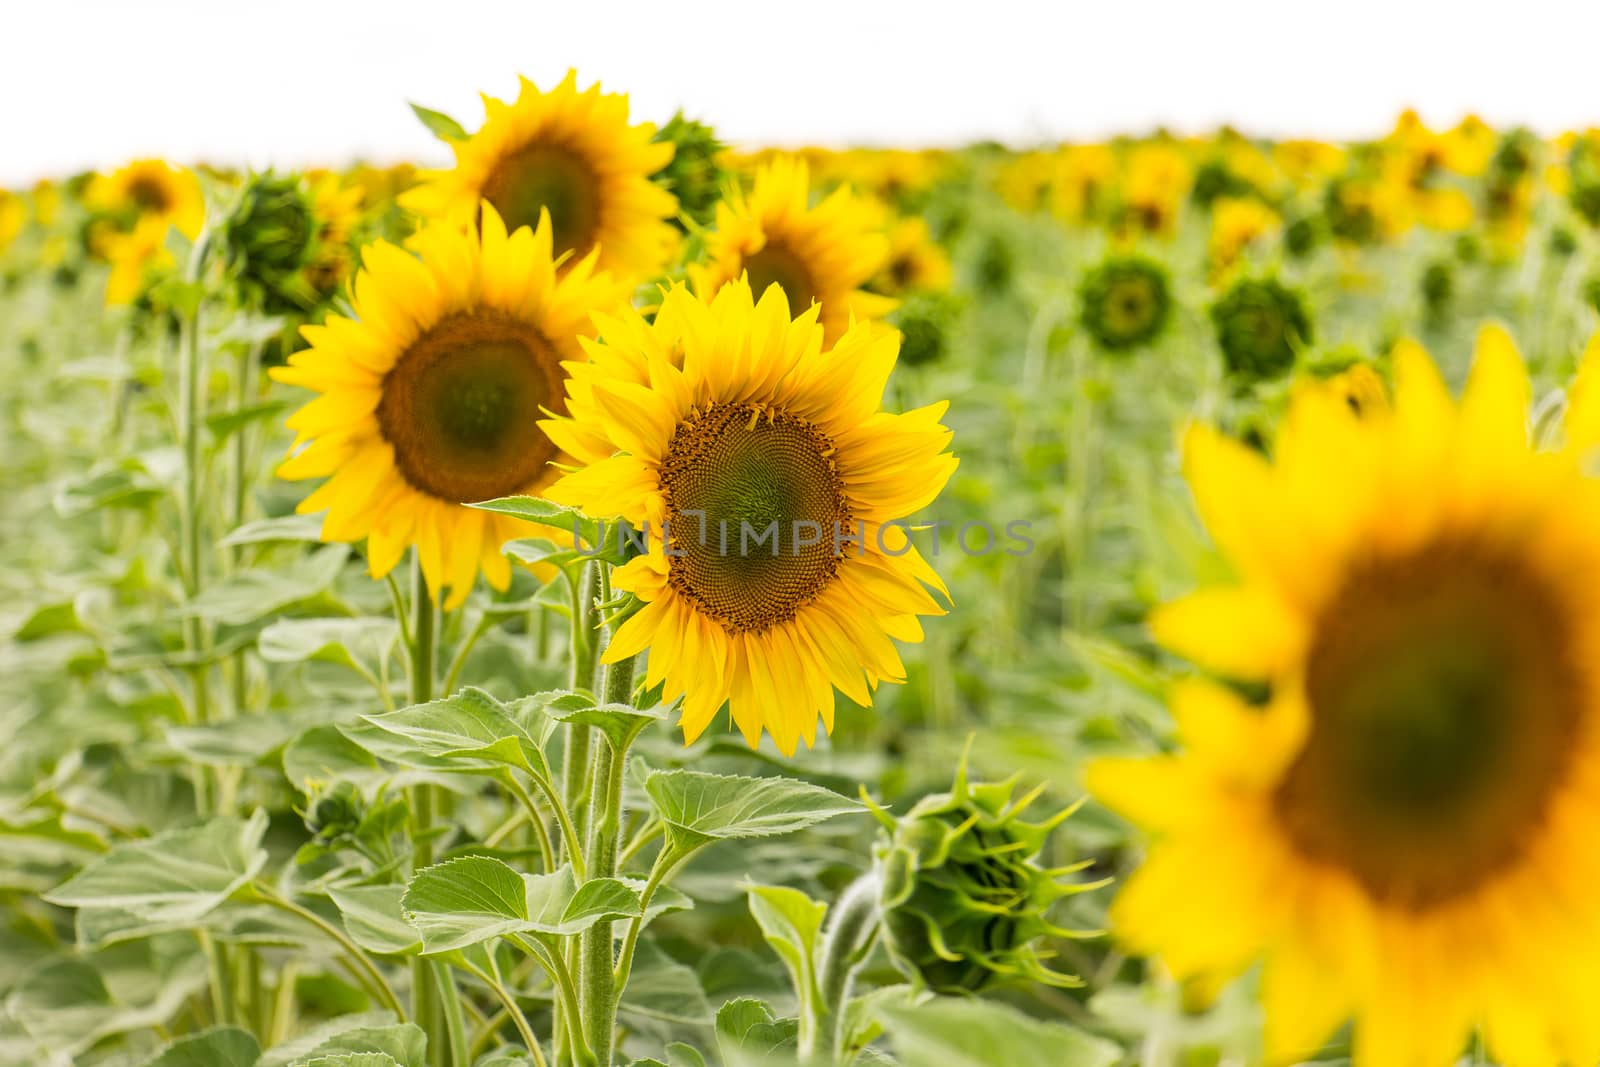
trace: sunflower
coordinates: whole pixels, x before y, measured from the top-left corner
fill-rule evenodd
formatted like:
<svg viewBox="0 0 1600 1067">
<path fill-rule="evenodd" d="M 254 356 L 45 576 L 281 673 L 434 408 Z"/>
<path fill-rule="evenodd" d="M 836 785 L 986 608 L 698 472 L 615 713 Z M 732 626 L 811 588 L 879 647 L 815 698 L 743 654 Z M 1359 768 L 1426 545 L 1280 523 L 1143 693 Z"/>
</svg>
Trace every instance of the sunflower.
<svg viewBox="0 0 1600 1067">
<path fill-rule="evenodd" d="M 872 285 L 877 292 L 896 296 L 910 292 L 939 292 L 948 288 L 951 276 L 951 264 L 948 256 L 940 245 L 932 239 L 926 221 L 919 217 L 895 218 L 886 230 L 890 248 L 886 261 L 873 280 Z"/>
<path fill-rule="evenodd" d="M 103 237 L 102 253 L 110 268 L 105 296 L 106 305 L 119 306 L 131 304 L 147 286 L 153 274 L 176 268 L 176 262 L 165 242 L 172 225 L 166 218 L 150 214 L 138 220 L 130 232 L 110 232 Z"/>
<path fill-rule="evenodd" d="M 946 595 L 945 586 L 912 546 L 902 520 L 934 500 L 958 463 L 945 449 L 952 433 L 940 424 L 944 402 L 899 415 L 880 410 L 881 397 L 897 356 L 897 333 L 862 322 L 826 348 L 815 304 L 792 320 L 783 290 L 773 285 L 757 304 L 742 279 L 705 301 L 679 285 L 666 294 L 653 324 L 632 313 L 599 319 L 603 343 L 586 345 L 592 361 L 572 367 L 566 417 L 544 423 L 549 436 L 584 464 L 551 487 L 546 496 L 599 517 L 618 517 L 651 532 L 648 551 L 615 572 L 612 583 L 644 603 L 618 630 L 603 659 L 611 663 L 649 649 L 647 685 L 664 684 L 664 700 L 684 696 L 682 725 L 689 742 L 700 736 L 724 704 L 752 747 L 766 729 L 786 755 L 815 742 L 817 717 L 832 731 L 835 688 L 863 707 L 879 682 L 902 682 L 906 674 L 892 640 L 921 641 L 920 616 L 944 613 L 925 585 Z"/>
<path fill-rule="evenodd" d="M 26 211 L 22 198 L 0 187 L 0 252 L 4 251 L 20 232 L 26 219 Z"/>
<path fill-rule="evenodd" d="M 204 223 L 204 197 L 197 178 L 189 171 L 173 167 L 161 160 L 147 159 L 132 162 L 109 175 L 95 175 L 86 192 L 86 202 L 93 211 L 112 220 L 115 229 L 125 232 L 131 231 L 140 220 L 153 217 L 177 227 L 190 240 L 197 238 Z"/>
<path fill-rule="evenodd" d="M 1477 1026 L 1498 1063 L 1593 1063 L 1600 1055 L 1600 907 L 1593 890 L 1600 866 L 1600 484 L 1586 476 L 1578 447 L 1600 441 L 1600 402 L 1582 378 L 1568 417 L 1568 449 L 1539 452 L 1529 445 L 1527 376 L 1509 336 L 1494 326 L 1482 331 L 1462 402 L 1455 405 L 1430 359 L 1411 342 L 1396 348 L 1393 405 L 1357 413 L 1329 389 L 1300 389 L 1277 441 L 1275 462 L 1201 427 L 1185 438 L 1185 468 L 1206 524 L 1239 576 L 1236 586 L 1204 589 L 1157 611 L 1150 624 L 1159 642 L 1221 677 L 1268 695 L 1253 706 L 1234 687 L 1196 678 L 1179 684 L 1171 699 L 1183 751 L 1149 759 L 1103 759 L 1090 767 L 1090 788 L 1106 803 L 1159 836 L 1111 910 L 1114 928 L 1133 951 L 1160 954 L 1177 977 L 1232 975 L 1260 958 L 1268 1061 L 1301 1059 L 1352 1016 L 1356 1064 L 1452 1064 Z M 1591 347 L 1591 378 L 1600 374 L 1600 352 Z"/>
<path fill-rule="evenodd" d="M 1173 303 L 1168 275 L 1160 263 L 1145 257 L 1117 255 L 1107 259 L 1086 276 L 1079 288 L 1080 321 L 1087 333 L 1101 348 L 1109 352 L 1122 352 L 1153 341 L 1162 333 L 1172 315 Z"/>
<path fill-rule="evenodd" d="M 885 263 L 890 249 L 886 238 L 876 231 L 876 215 L 870 203 L 855 196 L 843 185 L 813 207 L 809 202 L 809 171 L 805 162 L 781 156 L 757 168 L 751 193 L 747 196 L 735 187 L 716 208 L 716 229 L 706 236 L 707 263 L 688 265 L 689 276 L 697 292 L 708 301 L 723 286 L 746 274 L 754 291 L 763 292 L 772 284 L 781 286 L 791 306 L 801 311 L 814 302 L 821 305 L 821 320 L 828 344 L 840 340 L 853 319 L 879 319 L 894 308 L 894 300 L 861 289 Z"/>
<path fill-rule="evenodd" d="M 559 473 L 549 465 L 561 452 L 538 426 L 541 410 L 564 411 L 564 362 L 582 359 L 578 336 L 592 333 L 588 315 L 623 298 L 618 286 L 604 273 L 596 273 L 593 253 L 557 275 L 549 216 L 510 234 L 492 205 L 484 206 L 480 232 L 441 222 L 424 226 L 409 242 L 416 255 L 381 240 L 366 247 L 351 292 L 355 319 L 332 316 L 324 324 L 301 327 L 310 346 L 270 372 L 276 380 L 309 388 L 323 394 L 290 417 L 287 425 L 297 432 L 296 451 L 278 470 L 285 479 L 329 478 L 297 507 L 302 514 L 327 510 L 321 535 L 328 541 L 366 540 L 372 576 L 385 576 L 413 544 L 430 590 L 449 588 L 448 609 L 464 601 L 480 569 L 494 588 L 506 589 L 511 571 L 500 546 L 534 528 L 463 504 L 516 494 L 539 494 Z"/>
<path fill-rule="evenodd" d="M 492 204 L 510 230 L 537 224 L 541 211 L 550 212 L 555 254 L 572 253 L 578 259 L 599 248 L 599 268 L 631 282 L 657 275 L 677 246 L 677 235 L 668 221 L 678 210 L 674 196 L 650 179 L 670 163 L 675 149 L 669 141 L 654 141 L 655 127 L 649 124 L 629 125 L 627 96 L 602 93 L 597 83 L 580 92 L 574 70 L 554 89 L 546 92 L 522 78 L 520 95 L 510 104 L 485 96 L 486 121 L 474 135 L 453 144 L 456 168 L 431 174 L 426 182 L 400 195 L 400 205 L 424 217 L 471 222 L 483 201 Z"/>
</svg>

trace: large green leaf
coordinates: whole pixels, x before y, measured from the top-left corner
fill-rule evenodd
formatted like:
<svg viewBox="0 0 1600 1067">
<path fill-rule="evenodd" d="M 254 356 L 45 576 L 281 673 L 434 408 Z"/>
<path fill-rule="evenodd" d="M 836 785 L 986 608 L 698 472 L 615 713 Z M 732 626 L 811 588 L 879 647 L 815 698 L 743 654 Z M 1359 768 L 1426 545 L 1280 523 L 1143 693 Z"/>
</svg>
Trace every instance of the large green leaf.
<svg viewBox="0 0 1600 1067">
<path fill-rule="evenodd" d="M 227 899 L 260 871 L 269 858 L 261 843 L 269 818 L 260 808 L 247 820 L 229 816 L 216 818 L 199 827 L 169 832 L 147 840 L 121 844 L 44 897 L 51 902 L 65 907 L 122 909 L 157 923 L 195 922 Z"/>
<path fill-rule="evenodd" d="M 348 546 L 337 544 L 327 546 L 298 562 L 288 571 L 249 570 L 233 576 L 204 590 L 193 600 L 179 610 L 179 614 L 231 625 L 243 625 L 273 614 L 291 605 L 311 599 L 327 589 L 338 575 L 349 555 Z"/>
<path fill-rule="evenodd" d="M 718 839 L 763 837 L 793 832 L 842 814 L 853 814 L 864 810 L 862 804 L 825 789 L 797 780 L 777 777 L 757 778 L 718 775 L 681 769 L 653 772 L 644 785 L 655 809 L 678 845 L 687 847 Z"/>
<path fill-rule="evenodd" d="M 878 1009 L 900 1062 L 906 1067 L 992 1067 L 996 1064 L 1049 1064 L 1053 1067 L 1108 1067 L 1122 1056 L 1118 1046 L 1072 1027 L 1038 1020 L 996 1002 L 965 998 L 938 997 L 916 1004 L 885 1004 Z"/>
<path fill-rule="evenodd" d="M 623 704 L 596 704 L 591 701 L 585 705 L 578 701 L 565 700 L 550 703 L 546 708 L 546 714 L 556 721 L 594 727 L 605 735 L 614 751 L 625 751 L 643 730 L 668 716 L 669 709 L 661 706 L 642 709 Z"/>
<path fill-rule="evenodd" d="M 250 1032 L 234 1027 L 223 1027 L 178 1039 L 161 1052 L 144 1063 L 143 1067 L 255 1067 L 261 1054 L 259 1042 Z"/>
<path fill-rule="evenodd" d="M 324 516 L 295 514 L 281 517 L 259 520 L 239 526 L 224 537 L 220 544 L 228 547 L 254 544 L 278 542 L 320 542 Z"/>
<path fill-rule="evenodd" d="M 512 496 L 474 504 L 469 506 L 515 517 L 525 521 L 563 531 L 569 537 L 575 537 L 580 547 L 574 558 L 599 559 L 609 562 L 621 562 L 621 555 L 618 551 L 619 540 L 616 526 L 590 518 L 575 510 L 538 497 Z"/>
<path fill-rule="evenodd" d="M 367 951 L 387 955 L 412 954 L 421 948 L 421 939 L 417 931 L 405 921 L 401 902 L 405 892 L 405 886 L 391 884 L 379 885 L 329 888 L 329 895 L 341 913 L 346 931 L 355 942 Z"/>
<path fill-rule="evenodd" d="M 386 1011 L 372 1011 L 338 1016 L 315 1025 L 286 1042 L 275 1046 L 263 1053 L 257 1067 L 285 1067 L 319 1054 L 325 1043 L 348 1033 L 361 1032 L 376 1028 L 389 1027 L 397 1022 L 393 1013 Z"/>
<path fill-rule="evenodd" d="M 799 890 L 780 886 L 749 886 L 748 891 L 749 907 L 767 942 L 780 957 L 789 971 L 793 985 L 803 1004 L 809 1004 L 817 994 L 816 971 L 818 943 L 827 908 L 825 903 L 815 901 Z"/>
<path fill-rule="evenodd" d="M 483 690 L 467 687 L 450 697 L 384 714 L 363 716 L 365 722 L 409 743 L 419 755 L 475 767 L 512 766 L 539 777 L 549 776 L 543 754 L 535 737 L 509 714 L 505 706 Z"/>
<path fill-rule="evenodd" d="M 628 983 L 622 994 L 619 1010 L 630 1027 L 663 1039 L 682 1032 L 680 1027 L 703 1027 L 711 1023 L 711 1008 L 699 979 L 693 969 L 673 959 L 646 938 L 638 943 Z"/>
<path fill-rule="evenodd" d="M 545 875 L 523 875 L 499 860 L 481 856 L 468 856 L 448 861 L 418 872 L 401 902 L 407 920 L 421 933 L 425 952 L 431 954 L 453 951 L 497 937 L 520 933 L 563 935 L 575 934 L 602 920 L 626 918 L 640 915 L 639 896 L 618 879 L 595 879 L 578 886 L 569 865 Z"/>
<path fill-rule="evenodd" d="M 286 663 L 314 661 L 367 670 L 387 656 L 399 637 L 398 627 L 391 618 L 308 618 L 304 619 L 280 619 L 265 628 L 258 637 L 258 652 L 267 662 Z"/>
</svg>

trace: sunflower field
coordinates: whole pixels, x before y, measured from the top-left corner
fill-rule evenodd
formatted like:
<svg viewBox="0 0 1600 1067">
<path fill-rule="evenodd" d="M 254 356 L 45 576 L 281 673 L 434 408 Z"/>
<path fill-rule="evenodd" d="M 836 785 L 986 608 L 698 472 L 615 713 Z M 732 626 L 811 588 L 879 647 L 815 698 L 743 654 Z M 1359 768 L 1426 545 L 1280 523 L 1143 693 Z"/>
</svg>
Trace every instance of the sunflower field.
<svg viewBox="0 0 1600 1067">
<path fill-rule="evenodd" d="M 1600 130 L 1551 138 L 1470 119 L 1437 131 L 1409 112 L 1371 142 L 1266 141 L 1229 129 L 1019 148 L 784 150 L 725 145 L 706 120 L 633 114 L 627 97 L 572 74 L 457 118 L 416 105 L 418 154 L 441 139 L 455 163 L 250 172 L 155 158 L 0 193 L 0 1067 L 1202 1067 L 1309 1062 L 1405 1067 L 1600 1063 L 1600 432 Z"/>
</svg>

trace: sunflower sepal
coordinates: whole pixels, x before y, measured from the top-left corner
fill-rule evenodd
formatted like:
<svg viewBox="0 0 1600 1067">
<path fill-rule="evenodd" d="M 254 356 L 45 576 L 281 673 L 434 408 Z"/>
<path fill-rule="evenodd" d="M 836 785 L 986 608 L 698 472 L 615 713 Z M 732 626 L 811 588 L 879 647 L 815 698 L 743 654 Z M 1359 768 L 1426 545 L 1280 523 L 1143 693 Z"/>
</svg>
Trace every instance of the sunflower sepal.
<svg viewBox="0 0 1600 1067">
<path fill-rule="evenodd" d="M 417 119 L 436 137 L 447 144 L 465 141 L 469 136 L 465 129 L 457 120 L 445 113 L 424 107 L 413 102 L 409 105 Z"/>
</svg>

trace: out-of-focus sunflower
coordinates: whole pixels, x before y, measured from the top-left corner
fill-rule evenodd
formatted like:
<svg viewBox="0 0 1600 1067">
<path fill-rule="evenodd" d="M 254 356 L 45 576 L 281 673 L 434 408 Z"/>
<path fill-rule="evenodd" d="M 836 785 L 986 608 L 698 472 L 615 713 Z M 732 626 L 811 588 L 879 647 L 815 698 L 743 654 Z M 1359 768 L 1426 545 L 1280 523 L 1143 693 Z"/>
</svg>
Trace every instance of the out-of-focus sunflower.
<svg viewBox="0 0 1600 1067">
<path fill-rule="evenodd" d="M 881 410 L 881 398 L 896 360 L 898 334 L 861 322 L 826 347 L 815 305 L 792 320 L 783 291 L 772 286 L 757 305 L 743 280 L 721 288 L 708 303 L 677 286 L 668 292 L 652 324 L 632 312 L 599 321 L 604 343 L 586 345 L 592 362 L 573 368 L 566 418 L 544 423 L 550 436 L 583 464 L 548 490 L 547 496 L 598 517 L 619 517 L 653 532 L 648 551 L 614 573 L 613 586 L 634 593 L 645 605 L 618 629 L 604 658 L 612 662 L 649 649 L 647 685 L 664 684 L 664 699 L 684 698 L 682 725 L 688 741 L 700 736 L 724 704 L 752 747 L 766 730 L 785 754 L 815 742 L 818 716 L 831 732 L 836 689 L 863 706 L 879 682 L 902 682 L 906 674 L 892 640 L 921 641 L 920 616 L 944 613 L 926 587 L 945 593 L 943 582 L 915 550 L 901 521 L 933 501 L 955 468 L 941 403 L 899 415 Z M 670 542 L 658 535 L 670 521 Z"/>
<path fill-rule="evenodd" d="M 1141 256 L 1115 256 L 1102 263 L 1086 276 L 1079 289 L 1080 323 L 1099 347 L 1110 352 L 1123 352 L 1151 342 L 1159 336 L 1171 319 L 1173 302 L 1167 272 L 1157 261 Z"/>
<path fill-rule="evenodd" d="M 0 188 L 0 251 L 4 251 L 20 232 L 26 217 L 26 209 L 21 198 L 7 190 Z"/>
<path fill-rule="evenodd" d="M 111 223 L 112 230 L 129 233 L 144 219 L 154 219 L 176 227 L 191 240 L 199 236 L 205 217 L 204 197 L 198 180 L 192 172 L 174 167 L 159 159 L 147 159 L 132 162 L 108 175 L 95 175 L 86 192 L 85 199 L 90 209 Z"/>
<path fill-rule="evenodd" d="M 716 209 L 716 230 L 706 235 L 706 263 L 688 265 L 688 273 L 697 292 L 708 301 L 721 288 L 747 274 L 752 289 L 763 293 L 770 284 L 780 285 L 793 308 L 801 311 L 814 302 L 821 304 L 821 320 L 828 343 L 840 339 L 852 320 L 877 320 L 894 308 L 894 300 L 861 289 L 885 263 L 890 248 L 887 239 L 876 231 L 873 207 L 842 185 L 813 207 L 810 203 L 809 169 L 803 161 L 780 157 L 758 168 L 749 195 L 734 187 Z"/>
<path fill-rule="evenodd" d="M 110 267 L 104 302 L 113 307 L 131 304 L 146 287 L 152 275 L 164 269 L 173 269 L 176 264 L 171 252 L 166 247 L 166 239 L 172 227 L 168 219 L 155 215 L 148 215 L 139 219 L 130 232 L 112 232 L 105 235 L 101 246 L 102 254 Z"/>
<path fill-rule="evenodd" d="M 1117 175 L 1117 162 L 1115 154 L 1108 146 L 1097 144 L 1066 145 L 1053 157 L 1054 165 L 1051 175 L 1050 208 L 1057 217 L 1075 225 L 1099 218 L 1108 208 L 1114 198 Z"/>
<path fill-rule="evenodd" d="M 1281 225 L 1281 219 L 1275 211 L 1254 197 L 1237 198 L 1224 196 L 1214 204 L 1208 252 L 1213 277 L 1221 276 L 1233 266 L 1248 247 L 1261 238 L 1277 231 Z"/>
<path fill-rule="evenodd" d="M 577 260 L 598 247 L 600 268 L 633 283 L 658 274 L 677 246 L 678 236 L 669 221 L 678 209 L 673 195 L 650 178 L 670 163 L 674 149 L 670 142 L 653 140 L 656 128 L 650 124 L 629 125 L 629 104 L 626 95 L 602 93 L 598 82 L 580 92 L 574 70 L 553 90 L 543 91 L 524 78 L 518 98 L 510 104 L 485 96 L 486 120 L 476 133 L 452 145 L 457 165 L 451 170 L 431 173 L 423 183 L 399 195 L 401 206 L 422 216 L 471 222 L 483 201 L 492 204 L 510 230 L 536 224 L 542 210 L 551 214 L 555 254 L 573 253 Z"/>
<path fill-rule="evenodd" d="M 1301 188 L 1315 185 L 1333 178 L 1345 169 L 1347 152 L 1342 147 L 1314 140 L 1288 140 L 1276 143 L 1272 149 L 1273 161 L 1290 183 Z"/>
<path fill-rule="evenodd" d="M 46 229 L 52 228 L 59 217 L 62 203 L 62 190 L 56 182 L 42 178 L 33 185 L 30 196 L 34 218 L 40 227 Z"/>
<path fill-rule="evenodd" d="M 1151 142 L 1138 145 L 1128 154 L 1122 186 L 1122 229 L 1126 232 L 1171 236 L 1175 231 L 1181 206 L 1189 191 L 1193 172 L 1190 161 L 1175 143 Z"/>
<path fill-rule="evenodd" d="M 1595 596 L 1600 569 L 1600 484 L 1585 475 L 1581 448 L 1538 453 L 1529 445 L 1529 382 L 1509 336 L 1486 328 L 1459 407 L 1422 349 L 1408 342 L 1396 349 L 1393 409 L 1357 414 L 1323 389 L 1300 390 L 1277 441 L 1274 462 L 1203 427 L 1187 434 L 1184 463 L 1201 512 L 1239 584 L 1201 590 L 1160 610 L 1150 622 L 1158 641 L 1215 674 L 1269 694 L 1259 706 L 1216 681 L 1181 682 L 1171 698 L 1183 750 L 1150 759 L 1107 759 L 1090 768 L 1091 791 L 1157 836 L 1150 853 L 1112 907 L 1113 926 L 1133 951 L 1160 954 L 1178 978 L 1234 974 L 1260 958 L 1268 1062 L 1294 1062 L 1313 1052 L 1345 1018 L 1355 1017 L 1355 1064 L 1453 1064 L 1478 1026 L 1495 1061 L 1512 1065 L 1595 1062 L 1600 1055 L 1600 906 L 1592 889 L 1600 863 L 1600 625 Z M 1600 437 L 1596 350 L 1568 409 L 1568 445 L 1591 447 Z"/>
<path fill-rule="evenodd" d="M 940 292 L 949 286 L 951 275 L 951 262 L 943 248 L 931 238 L 926 221 L 920 217 L 895 219 L 888 227 L 889 254 L 883 266 L 870 283 L 875 291 L 892 297 L 914 292 Z"/>
<path fill-rule="evenodd" d="M 509 235 L 496 210 L 485 207 L 479 233 L 444 221 L 424 226 L 409 242 L 412 252 L 380 240 L 366 247 L 351 291 L 355 319 L 332 316 L 323 324 L 301 327 L 310 346 L 270 372 L 275 379 L 322 393 L 287 420 L 299 438 L 278 474 L 288 479 L 329 478 L 297 507 L 301 513 L 327 512 L 321 535 L 328 541 L 366 541 L 372 576 L 386 575 L 413 544 L 432 594 L 448 589 L 447 608 L 465 600 L 480 569 L 493 587 L 504 590 L 511 576 L 502 544 L 533 529 L 522 522 L 462 505 L 509 495 L 538 494 L 560 473 L 549 465 L 564 458 L 538 423 L 543 410 L 564 411 L 565 362 L 583 359 L 578 337 L 592 336 L 591 313 L 621 300 L 622 293 L 608 275 L 595 272 L 593 254 L 557 274 L 549 217 Z"/>
</svg>

